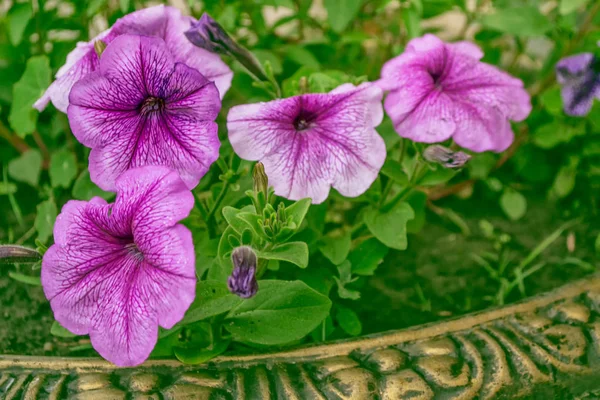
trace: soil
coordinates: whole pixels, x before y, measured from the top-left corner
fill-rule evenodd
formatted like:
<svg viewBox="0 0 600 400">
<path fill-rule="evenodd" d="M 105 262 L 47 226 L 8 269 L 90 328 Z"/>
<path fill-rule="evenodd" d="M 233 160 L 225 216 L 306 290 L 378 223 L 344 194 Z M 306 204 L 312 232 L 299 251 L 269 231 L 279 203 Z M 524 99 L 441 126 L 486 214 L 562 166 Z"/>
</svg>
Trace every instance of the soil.
<svg viewBox="0 0 600 400">
<path fill-rule="evenodd" d="M 480 219 L 485 218 L 499 230 L 511 236 L 510 253 L 515 265 L 548 235 L 563 224 L 565 220 L 556 212 L 549 211 L 545 202 L 541 200 L 536 204 L 530 204 L 526 216 L 517 223 L 510 223 L 499 209 L 463 209 L 468 205 L 463 201 L 447 202 L 442 206 L 450 207 L 464 217 L 468 214 L 466 221 L 471 231 L 467 237 L 455 227 L 432 213 L 427 214 L 428 222 L 421 234 L 409 236 L 409 247 L 406 251 L 391 253 L 362 289 L 362 300 L 348 304 L 360 314 L 364 334 L 402 328 L 449 318 L 497 305 L 493 298 L 499 286 L 483 268 L 473 261 L 471 254 L 481 254 L 486 251 L 494 253 L 493 241 L 485 238 L 479 226 Z M 90 355 L 90 351 L 73 351 L 74 347 L 87 343 L 86 339 L 54 337 L 49 333 L 53 322 L 51 311 L 41 288 L 15 281 L 8 276 L 8 271 L 15 268 L 3 266 L 0 271 L 0 354 L 52 355 L 59 356 Z M 593 240 L 599 231 L 588 222 L 580 222 L 554 242 L 539 258 L 547 264 L 525 281 L 526 296 L 530 296 L 549 290 L 593 272 L 580 266 L 564 263 L 565 259 L 580 259 L 597 265 L 598 260 L 593 251 Z M 507 304 L 524 298 L 517 289 L 506 298 Z M 576 240 L 567 246 L 566 239 L 570 231 Z"/>
</svg>

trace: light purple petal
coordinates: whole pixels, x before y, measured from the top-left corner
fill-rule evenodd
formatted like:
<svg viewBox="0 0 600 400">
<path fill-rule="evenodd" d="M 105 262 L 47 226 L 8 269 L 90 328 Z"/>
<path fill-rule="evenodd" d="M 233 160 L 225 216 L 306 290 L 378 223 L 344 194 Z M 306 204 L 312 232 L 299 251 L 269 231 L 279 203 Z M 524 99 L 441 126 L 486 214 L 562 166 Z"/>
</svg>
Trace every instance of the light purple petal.
<svg viewBox="0 0 600 400">
<path fill-rule="evenodd" d="M 104 190 L 112 190 L 119 175 L 129 169 L 146 165 L 166 165 L 179 172 L 184 182 L 192 189 L 217 158 L 220 146 L 215 119 L 220 109 L 219 94 L 214 84 L 196 70 L 181 63 L 175 63 L 164 41 L 158 38 L 126 35 L 121 35 L 106 48 L 98 70 L 78 82 L 72 89 L 68 114 L 73 133 L 83 144 L 92 148 L 89 159 L 90 178 Z M 146 101 L 156 102 L 156 109 L 147 108 Z"/>
<path fill-rule="evenodd" d="M 412 110 L 404 114 L 404 118 L 392 118 L 396 130 L 401 136 L 418 142 L 431 143 L 443 142 L 448 139 L 454 134 L 457 124 L 454 117 L 456 108 L 455 104 L 449 96 L 442 92 L 434 90 L 418 101 Z M 387 107 L 390 102 L 386 102 Z"/>
<path fill-rule="evenodd" d="M 195 257 L 190 230 L 176 223 L 189 214 L 194 198 L 175 172 L 163 167 L 146 167 L 127 171 L 119 180 L 116 204 L 110 205 L 96 197 L 89 202 L 71 201 L 65 205 L 55 224 L 55 243 L 44 256 L 42 267 L 42 284 L 57 321 L 75 334 L 89 334 L 92 344 L 101 355 L 118 366 L 130 366 L 139 364 L 147 358 L 156 342 L 158 326 L 170 328 L 183 317 L 195 294 Z"/>
<path fill-rule="evenodd" d="M 473 151 L 502 151 L 510 145 L 514 137 L 509 121 L 523 121 L 531 111 L 530 97 L 523 87 L 522 81 L 478 60 L 484 55 L 476 45 L 466 42 L 447 44 L 432 35 L 428 34 L 421 38 L 413 39 L 407 46 L 406 52 L 385 64 L 378 84 L 383 88 L 390 91 L 384 103 L 386 111 L 392 120 L 397 131 L 402 136 L 420 142 L 432 143 L 444 141 L 452 137 L 461 145 Z"/>
<path fill-rule="evenodd" d="M 278 195 L 294 200 L 310 197 L 315 204 L 325 200 L 332 186 L 345 195 L 353 197 L 362 194 L 372 184 L 385 160 L 386 151 L 384 142 L 374 129 L 382 120 L 381 102 L 382 92 L 376 85 L 364 84 L 357 88 L 350 85 L 343 85 L 328 94 L 309 94 L 271 102 L 232 107 L 228 116 L 229 137 L 235 151 L 240 157 L 251 160 L 260 160 L 264 165 L 269 181 Z M 296 126 L 298 119 L 306 119 L 306 129 L 300 129 Z"/>
<path fill-rule="evenodd" d="M 69 93 L 73 85 L 82 78 L 94 70 L 95 70 L 98 64 L 98 59 L 93 47 L 93 42 L 88 43 L 80 42 L 74 50 L 68 54 L 66 62 L 59 70 L 54 81 L 49 87 L 44 94 L 33 106 L 39 111 L 43 111 L 50 100 L 57 109 L 66 114 L 69 101 Z"/>
</svg>

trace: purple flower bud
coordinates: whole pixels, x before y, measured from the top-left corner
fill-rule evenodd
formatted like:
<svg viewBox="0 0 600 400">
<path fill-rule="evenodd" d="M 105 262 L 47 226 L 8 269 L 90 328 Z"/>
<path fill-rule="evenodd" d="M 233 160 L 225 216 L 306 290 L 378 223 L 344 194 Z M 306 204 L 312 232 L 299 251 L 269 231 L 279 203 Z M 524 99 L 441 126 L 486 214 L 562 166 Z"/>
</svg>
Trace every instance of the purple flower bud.
<svg viewBox="0 0 600 400">
<path fill-rule="evenodd" d="M 204 13 L 198 21 L 192 24 L 191 28 L 184 33 L 188 40 L 196 46 L 211 52 L 232 56 L 257 78 L 264 81 L 270 81 L 260 63 L 252 53 L 233 40 L 225 30 L 212 18 L 208 14 Z"/>
<path fill-rule="evenodd" d="M 468 154 L 461 151 L 455 152 L 448 148 L 440 145 L 431 145 L 423 152 L 423 156 L 427 161 L 440 164 L 446 168 L 458 168 L 462 167 L 470 160 L 471 156 Z"/>
<path fill-rule="evenodd" d="M 257 257 L 255 252 L 249 246 L 241 246 L 233 250 L 231 258 L 233 263 L 234 268 L 232 273 L 229 277 L 227 283 L 230 291 L 242 298 L 249 298 L 254 296 L 258 290 L 258 286 L 255 275 L 257 267 Z"/>
<path fill-rule="evenodd" d="M 561 86 L 561 94 L 563 101 L 563 107 L 566 114 L 573 116 L 584 116 L 591 110 L 594 97 L 600 98 L 600 60 L 591 53 L 583 53 L 563 58 L 557 63 L 556 68 L 557 80 Z"/>
<path fill-rule="evenodd" d="M 197 22 L 194 22 L 189 30 L 184 33 L 191 43 L 199 47 L 214 53 L 228 54 L 229 55 L 234 54 L 239 50 L 239 46 L 216 21 L 207 14 L 205 12 Z"/>
</svg>

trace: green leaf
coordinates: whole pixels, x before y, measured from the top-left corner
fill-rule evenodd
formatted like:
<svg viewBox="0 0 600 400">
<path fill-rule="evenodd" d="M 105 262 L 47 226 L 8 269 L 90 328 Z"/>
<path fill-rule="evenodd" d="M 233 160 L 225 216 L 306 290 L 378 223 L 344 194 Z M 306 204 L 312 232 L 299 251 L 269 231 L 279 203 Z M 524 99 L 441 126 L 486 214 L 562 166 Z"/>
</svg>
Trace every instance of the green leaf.
<svg viewBox="0 0 600 400">
<path fill-rule="evenodd" d="M 378 265 L 382 263 L 389 251 L 388 247 L 375 238 L 369 238 L 362 243 L 350 252 L 348 259 L 350 261 L 352 268 L 352 273 L 359 275 L 373 275 Z"/>
<path fill-rule="evenodd" d="M 39 113 L 32 107 L 36 100 L 40 98 L 50 84 L 51 76 L 51 71 L 48 58 L 45 56 L 36 56 L 28 59 L 25 70 L 20 80 L 13 85 L 13 99 L 9 116 L 9 121 L 12 128 L 20 137 L 24 137 L 34 131 Z"/>
<path fill-rule="evenodd" d="M 332 77 L 327 74 L 320 72 L 311 74 L 308 78 L 308 83 L 311 93 L 325 93 L 330 91 L 339 86 L 340 82 L 336 79 Z"/>
<path fill-rule="evenodd" d="M 106 200 L 111 199 L 114 195 L 114 193 L 104 191 L 91 181 L 89 172 L 86 168 L 79 176 L 74 183 L 72 191 L 72 195 L 75 199 L 88 201 L 94 197 L 98 196 Z"/>
<path fill-rule="evenodd" d="M 174 347 L 174 353 L 178 360 L 185 364 L 201 364 L 225 352 L 229 346 L 231 340 L 221 340 L 209 347 L 205 348 L 195 348 L 197 347 L 188 348 Z"/>
<path fill-rule="evenodd" d="M 544 92 L 540 97 L 541 102 L 543 106 L 546 111 L 553 115 L 559 116 L 563 114 L 563 107 L 562 100 L 559 87 L 555 87 Z"/>
<path fill-rule="evenodd" d="M 259 289 L 256 296 L 244 301 L 229 313 L 224 324 L 225 328 L 231 333 L 234 340 L 265 345 L 279 345 L 298 340 L 307 335 L 321 323 L 329 314 L 331 302 L 328 298 L 307 286 L 303 281 L 289 281 L 267 280 L 259 282 Z"/>
<path fill-rule="evenodd" d="M 483 26 L 489 29 L 496 30 L 501 32 L 523 37 L 530 37 L 541 36 L 552 29 L 552 25 L 548 18 L 540 13 L 537 7 L 533 6 L 518 6 L 518 7 L 498 9 L 492 14 L 482 16 L 480 20 Z"/>
<path fill-rule="evenodd" d="M 8 182 L 0 182 L 0 195 L 4 195 L 13 194 L 17 192 L 17 187 L 14 183 Z"/>
<path fill-rule="evenodd" d="M 407 231 L 406 226 L 407 222 L 415 217 L 414 212 L 408 203 L 403 202 L 399 204 L 393 209 L 387 212 L 383 212 L 375 208 L 368 208 L 364 216 L 364 220 L 368 228 L 375 237 L 390 248 L 401 250 L 405 250 L 407 246 Z"/>
<path fill-rule="evenodd" d="M 556 176 L 551 189 L 553 194 L 559 198 L 563 198 L 569 195 L 573 190 L 575 186 L 577 173 L 577 168 L 579 163 L 577 159 L 573 157 L 570 161 L 568 165 L 562 166 Z"/>
<path fill-rule="evenodd" d="M 32 276 L 26 275 L 19 273 L 10 271 L 9 273 L 9 277 L 17 281 L 30 285 L 37 286 L 41 286 L 41 280 L 39 276 Z"/>
<path fill-rule="evenodd" d="M 320 63 L 316 57 L 307 49 L 299 45 L 294 45 L 292 46 L 286 46 L 284 49 L 285 54 L 287 59 L 301 66 L 304 66 L 309 68 L 320 69 Z"/>
<path fill-rule="evenodd" d="M 307 244 L 303 242 L 291 242 L 278 245 L 267 251 L 262 251 L 258 252 L 259 258 L 270 260 L 286 261 L 294 264 L 301 268 L 305 268 L 308 266 L 309 252 Z"/>
<path fill-rule="evenodd" d="M 386 176 L 393 180 L 397 183 L 401 185 L 408 185 L 409 181 L 408 177 L 404 171 L 400 162 L 392 159 L 388 158 L 385 162 L 381 170 L 381 173 Z"/>
<path fill-rule="evenodd" d="M 32 186 L 36 187 L 38 185 L 42 164 L 42 157 L 39 151 L 33 149 L 27 151 L 17 158 L 10 161 L 8 165 L 8 173 L 15 180 L 27 183 Z"/>
<path fill-rule="evenodd" d="M 240 235 L 247 227 L 248 229 L 248 225 L 243 219 L 238 218 L 238 214 L 242 211 L 233 207 L 227 206 L 222 208 L 222 213 L 231 228 L 233 228 Z"/>
<path fill-rule="evenodd" d="M 54 225 L 57 215 L 57 208 L 55 203 L 53 199 L 49 199 L 37 205 L 37 214 L 34 223 L 34 225 L 38 233 L 38 238 L 42 243 L 46 243 L 49 238 L 52 234 L 53 229 Z"/>
<path fill-rule="evenodd" d="M 589 0 L 560 0 L 559 11 L 560 15 L 566 15 L 578 10 L 588 3 Z"/>
<path fill-rule="evenodd" d="M 401 15 L 405 25 L 409 38 L 415 38 L 421 36 L 422 32 L 420 24 L 421 24 L 421 12 L 418 7 L 414 4 L 417 2 L 413 0 L 408 8 L 403 11 Z"/>
<path fill-rule="evenodd" d="M 29 1 L 24 3 L 14 4 L 8 13 L 7 17 L 8 21 L 8 32 L 10 41 L 13 46 L 18 46 L 21 42 L 26 28 L 33 14 L 31 4 Z"/>
<path fill-rule="evenodd" d="M 125 14 L 126 13 L 129 11 L 130 5 L 130 0 L 119 0 L 119 5 L 121 12 Z"/>
<path fill-rule="evenodd" d="M 335 265 L 341 264 L 348 256 L 350 250 L 351 242 L 351 233 L 346 231 L 343 235 L 335 237 L 327 236 L 322 239 L 322 244 L 320 248 L 321 253 Z"/>
<path fill-rule="evenodd" d="M 512 220 L 515 221 L 521 218 L 525 215 L 527 208 L 527 202 L 525 197 L 520 193 L 512 189 L 508 188 L 504 190 L 504 191 L 500 199 L 500 205 L 505 214 Z"/>
<path fill-rule="evenodd" d="M 467 168 L 469 172 L 470 178 L 478 180 L 482 180 L 488 177 L 489 174 L 493 168 L 496 163 L 496 158 L 493 154 L 489 152 L 477 154 L 470 159 L 468 165 L 467 163 Z"/>
<path fill-rule="evenodd" d="M 328 20 L 331 27 L 335 32 L 340 33 L 344 31 L 350 22 L 354 19 L 361 7 L 363 0 L 325 0 L 324 4 L 327 11 Z"/>
<path fill-rule="evenodd" d="M 100 10 L 107 2 L 107 0 L 91 0 L 88 4 L 87 11 L 86 9 L 86 14 L 89 18 L 93 16 L 100 11 Z"/>
<path fill-rule="evenodd" d="M 549 149 L 554 147 L 561 143 L 566 143 L 570 141 L 575 137 L 585 135 L 586 131 L 584 122 L 573 125 L 567 125 L 556 122 L 543 125 L 535 130 L 533 137 L 534 144 L 539 147 L 545 149 Z"/>
<path fill-rule="evenodd" d="M 595 251 L 597 255 L 600 255 L 600 234 L 598 234 L 595 241 Z"/>
<path fill-rule="evenodd" d="M 431 170 L 427 171 L 426 175 L 418 183 L 423 186 L 432 186 L 441 184 L 447 182 L 451 179 L 457 174 L 456 170 L 444 168 L 439 165 L 435 170 Z"/>
<path fill-rule="evenodd" d="M 419 191 L 413 191 L 407 198 L 406 200 L 413 210 L 415 215 L 415 218 L 407 222 L 407 233 L 419 233 L 424 226 L 426 222 L 426 210 L 427 196 L 425 192 Z"/>
<path fill-rule="evenodd" d="M 75 156 L 73 153 L 66 149 L 62 149 L 52 154 L 50 159 L 49 174 L 52 187 L 57 187 L 61 186 L 65 188 L 68 188 L 77 175 L 77 164 Z"/>
<path fill-rule="evenodd" d="M 333 277 L 338 286 L 338 295 L 340 298 L 347 299 L 356 300 L 360 298 L 360 292 L 348 288 L 345 286 L 359 279 L 356 277 L 352 278 L 352 264 L 347 260 L 341 264 L 337 266 L 339 277 Z"/>
<path fill-rule="evenodd" d="M 217 281 L 201 281 L 197 283 L 195 300 L 189 308 L 184 317 L 177 325 L 186 325 L 227 312 L 241 303 L 242 299 L 229 291 L 225 283 Z"/>
<path fill-rule="evenodd" d="M 51 327 L 50 333 L 55 336 L 63 338 L 72 338 L 77 336 L 78 335 L 74 334 L 67 329 L 62 326 L 58 321 L 54 321 Z"/>
<path fill-rule="evenodd" d="M 312 201 L 310 198 L 306 198 L 297 201 L 293 204 L 286 208 L 286 213 L 289 219 L 291 217 L 292 221 L 298 229 L 301 225 L 308 211 Z"/>
<path fill-rule="evenodd" d="M 336 320 L 340 326 L 348 335 L 353 336 L 357 336 L 361 334 L 362 330 L 362 325 L 360 320 L 357 314 L 352 310 L 348 308 L 344 307 L 338 306 L 337 311 L 335 316 Z"/>
</svg>

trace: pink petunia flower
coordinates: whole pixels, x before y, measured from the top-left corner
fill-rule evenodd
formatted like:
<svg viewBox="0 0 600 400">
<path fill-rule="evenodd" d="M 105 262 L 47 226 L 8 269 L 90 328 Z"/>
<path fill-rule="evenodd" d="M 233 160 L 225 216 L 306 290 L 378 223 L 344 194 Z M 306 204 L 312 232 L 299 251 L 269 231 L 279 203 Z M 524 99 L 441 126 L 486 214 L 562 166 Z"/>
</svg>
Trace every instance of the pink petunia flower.
<svg viewBox="0 0 600 400">
<path fill-rule="evenodd" d="M 117 181 L 117 198 L 112 205 L 97 196 L 90 201 L 69 201 L 63 208 L 55 223 L 54 232 L 55 244 L 48 249 L 43 258 L 41 276 L 44 293 L 49 300 L 56 320 L 71 332 L 81 335 L 89 334 L 93 346 L 104 358 L 119 366 L 132 366 L 142 363 L 149 355 L 157 341 L 158 327 L 170 328 L 181 319 L 195 297 L 195 255 L 190 231 L 178 222 L 189 214 L 194 202 L 193 196 L 176 172 L 164 167 L 143 167 L 125 172 Z"/>
<path fill-rule="evenodd" d="M 382 92 L 377 86 L 367 83 L 357 87 L 346 83 L 326 94 L 306 94 L 268 102 L 236 106 L 229 111 L 227 124 L 230 141 L 236 153 L 243 159 L 261 161 L 276 194 L 292 200 L 310 197 L 315 204 L 323 202 L 327 198 L 331 185 L 344 196 L 355 197 L 366 191 L 376 178 L 385 160 L 386 150 L 384 142 L 374 128 L 382 122 L 383 112 L 381 104 Z"/>
<path fill-rule="evenodd" d="M 103 53 L 97 70 L 77 82 L 71 90 L 68 117 L 74 135 L 85 146 L 92 148 L 89 158 L 89 168 L 92 181 L 105 190 L 113 190 L 117 177 L 128 169 L 145 165 L 165 165 L 177 170 L 189 189 L 195 186 L 218 156 L 220 144 L 215 119 L 221 106 L 218 92 L 214 84 L 196 70 L 174 60 L 164 41 L 156 37 L 121 35 L 107 46 Z"/>
<path fill-rule="evenodd" d="M 500 152 L 509 147 L 515 137 L 509 120 L 523 121 L 531 111 L 530 97 L 523 87 L 522 81 L 489 65 L 479 61 L 484 55 L 476 45 L 468 42 L 445 43 L 433 35 L 427 34 L 409 42 L 404 53 L 386 63 L 383 67 L 379 83 L 382 88 L 390 91 L 383 105 L 400 136 L 419 142 L 431 143 L 442 142 L 451 138 L 462 147 L 478 152 L 490 150 Z"/>
<path fill-rule="evenodd" d="M 184 63 L 190 67 L 199 70 L 209 81 L 214 81 L 222 98 L 231 85 L 233 74 L 227 65 L 217 55 L 192 45 L 187 39 L 184 34 L 190 27 L 195 20 L 191 17 L 182 15 L 176 8 L 160 5 L 133 12 L 116 21 L 112 27 L 88 42 L 79 42 L 74 50 L 68 55 L 65 63 L 58 71 L 54 81 L 40 99 L 33 106 L 41 112 L 47 105 L 50 100 L 58 110 L 66 113 L 69 102 L 69 93 L 72 87 L 77 81 L 98 68 L 98 57 L 94 49 L 94 41 L 101 40 L 108 44 L 119 36 L 125 34 L 135 34 L 159 37 L 166 41 L 168 47 L 174 55 L 175 61 Z"/>
</svg>

